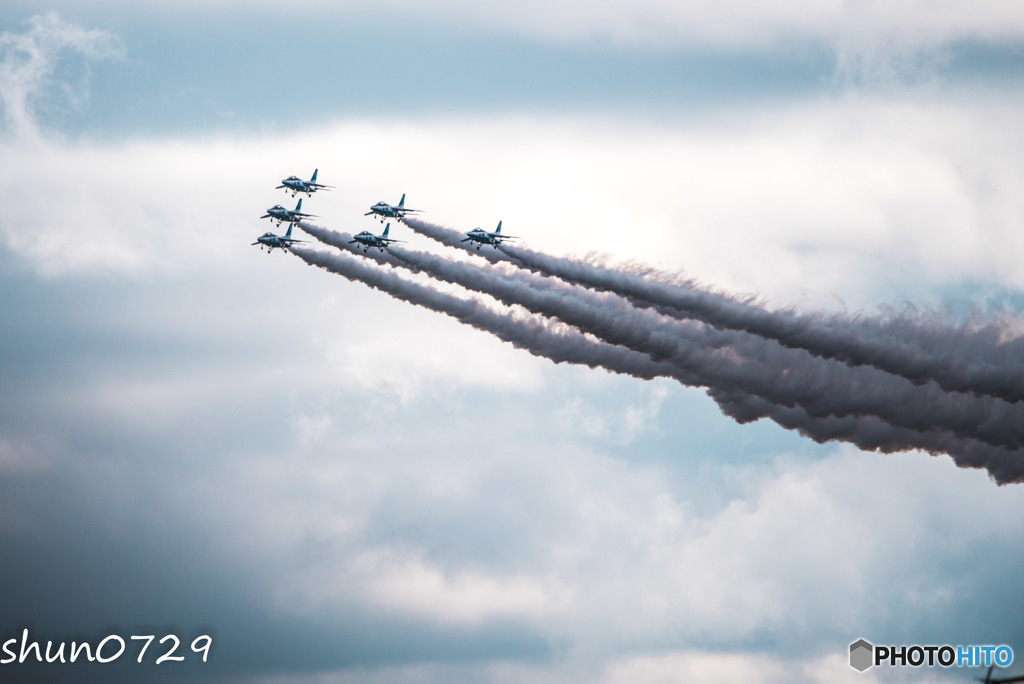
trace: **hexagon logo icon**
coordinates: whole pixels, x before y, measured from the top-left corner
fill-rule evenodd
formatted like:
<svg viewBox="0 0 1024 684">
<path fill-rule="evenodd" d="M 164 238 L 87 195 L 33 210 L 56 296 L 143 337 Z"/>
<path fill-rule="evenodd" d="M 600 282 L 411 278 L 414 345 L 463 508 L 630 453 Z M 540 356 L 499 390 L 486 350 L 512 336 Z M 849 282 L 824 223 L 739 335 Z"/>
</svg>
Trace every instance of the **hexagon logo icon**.
<svg viewBox="0 0 1024 684">
<path fill-rule="evenodd" d="M 873 645 L 863 639 L 860 639 L 850 645 L 850 666 L 860 672 L 863 672 L 873 665 Z"/>
</svg>

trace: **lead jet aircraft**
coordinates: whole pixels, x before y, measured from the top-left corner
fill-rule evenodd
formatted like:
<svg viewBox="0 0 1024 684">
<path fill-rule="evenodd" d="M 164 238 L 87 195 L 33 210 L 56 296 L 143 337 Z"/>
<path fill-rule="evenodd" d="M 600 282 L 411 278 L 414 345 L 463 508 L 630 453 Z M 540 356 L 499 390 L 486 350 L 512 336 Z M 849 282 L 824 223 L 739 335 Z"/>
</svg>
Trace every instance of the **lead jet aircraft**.
<svg viewBox="0 0 1024 684">
<path fill-rule="evenodd" d="M 393 218 L 401 221 L 404 217 L 406 213 L 421 211 L 416 209 L 404 208 L 405 194 L 403 194 L 398 205 L 391 205 L 383 201 L 381 201 L 371 206 L 370 211 L 365 214 L 367 216 L 372 215 L 376 215 L 380 217 L 380 221 L 383 222 L 385 218 Z"/>
<path fill-rule="evenodd" d="M 513 239 L 517 239 L 516 236 L 502 235 L 501 232 L 502 223 L 500 220 L 495 232 L 487 232 L 480 228 L 476 228 L 466 234 L 468 236 L 459 242 L 465 242 L 469 241 L 476 242 L 478 251 L 483 244 L 498 245 L 504 240 Z"/>
<path fill-rule="evenodd" d="M 349 244 L 358 243 L 364 247 L 364 254 L 372 247 L 377 247 L 383 253 L 384 249 L 392 242 L 402 242 L 404 241 L 393 239 L 388 237 L 390 223 L 388 223 L 380 236 L 375 235 L 367 231 L 363 231 L 353 236 L 353 240 L 349 241 Z"/>
<path fill-rule="evenodd" d="M 291 191 L 293 199 L 299 193 L 303 193 L 308 196 L 320 189 L 331 189 L 333 186 L 316 183 L 318 169 L 315 169 L 314 173 L 309 181 L 303 180 L 294 175 L 282 180 L 282 185 L 278 185 L 276 189 L 286 189 L 286 192 Z"/>
<path fill-rule="evenodd" d="M 260 244 L 262 252 L 264 246 L 268 247 L 268 253 L 271 253 L 275 248 L 279 248 L 287 252 L 292 243 L 305 241 L 290 237 L 294 226 L 290 223 L 287 233 L 283 236 L 279 236 L 269 232 L 265 233 L 256 240 L 252 245 Z"/>
<path fill-rule="evenodd" d="M 314 215 L 301 212 L 302 199 L 299 199 L 295 210 L 289 210 L 280 205 L 275 205 L 267 210 L 267 213 L 259 218 L 270 218 L 277 222 L 278 227 L 283 222 L 293 223 L 308 217 L 316 217 Z"/>
</svg>

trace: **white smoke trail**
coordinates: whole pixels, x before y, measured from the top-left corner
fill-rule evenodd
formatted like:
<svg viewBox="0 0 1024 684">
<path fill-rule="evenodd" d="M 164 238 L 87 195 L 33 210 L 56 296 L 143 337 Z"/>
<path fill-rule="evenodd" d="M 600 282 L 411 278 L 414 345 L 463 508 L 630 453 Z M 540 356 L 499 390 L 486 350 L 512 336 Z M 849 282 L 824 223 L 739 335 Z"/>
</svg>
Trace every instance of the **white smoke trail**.
<svg viewBox="0 0 1024 684">
<path fill-rule="evenodd" d="M 734 331 L 720 331 L 692 322 L 665 318 L 650 311 L 637 309 L 618 296 L 600 295 L 579 287 L 538 291 L 536 277 L 503 275 L 463 262 L 454 262 L 435 255 L 391 246 L 390 253 L 437 278 L 491 295 L 506 304 L 519 304 L 534 313 L 554 317 L 613 344 L 621 345 L 688 368 L 700 366 L 719 380 L 783 406 L 799 406 L 815 417 L 855 415 L 874 416 L 899 427 L 918 431 L 945 430 L 962 437 L 1012 449 L 1024 447 L 1024 405 L 1015 405 L 996 399 L 944 391 L 933 383 L 919 386 L 874 368 L 853 368 L 837 362 L 815 358 L 801 350 L 788 349 L 764 338 Z M 348 237 L 321 231 L 319 238 L 337 247 Z"/>
<path fill-rule="evenodd" d="M 1005 318 L 955 325 L 936 316 L 908 310 L 889 317 L 850 317 L 802 314 L 792 311 L 770 311 L 752 301 L 710 291 L 694 282 L 643 268 L 614 269 L 592 260 L 560 258 L 505 243 L 496 249 L 469 250 L 492 261 L 509 260 L 531 270 L 593 289 L 617 293 L 639 306 L 646 306 L 677 318 L 696 318 L 716 327 L 746 332 L 773 340 L 779 344 L 854 366 L 871 366 L 921 385 L 932 381 L 945 390 L 999 398 L 1012 402 L 1024 400 L 1024 338 L 1005 339 L 1016 322 Z M 416 219 L 405 220 L 409 227 L 446 245 L 466 249 L 460 233 Z"/>
<path fill-rule="evenodd" d="M 723 339 L 723 334 L 695 324 L 684 326 L 677 321 L 665 321 L 651 313 L 637 311 L 616 297 L 596 295 L 580 288 L 532 290 L 535 276 L 503 274 L 464 263 L 451 262 L 441 257 L 392 247 L 389 253 L 373 253 L 373 258 L 397 266 L 402 260 L 409 269 L 426 271 L 434 277 L 489 294 L 508 304 L 519 304 L 533 312 L 555 317 L 611 342 L 655 356 L 677 368 L 670 375 L 688 384 L 708 387 L 725 412 L 741 421 L 766 417 L 819 441 L 834 439 L 853 442 L 862 448 L 895 451 L 913 448 L 949 453 L 960 465 L 987 467 L 999 482 L 1019 479 L 1022 460 L 1018 445 L 986 444 L 974 434 L 954 431 L 933 422 L 918 423 L 928 412 L 915 412 L 909 420 L 897 413 L 903 423 L 884 420 L 867 410 L 860 413 L 836 411 L 832 395 L 816 389 L 806 392 L 807 366 L 828 366 L 841 375 L 863 376 L 867 369 L 856 370 L 801 354 L 796 358 L 763 360 L 765 345 L 772 344 L 753 336 L 726 333 L 734 339 Z M 356 252 L 361 250 L 348 245 L 349 236 L 305 223 L 300 225 L 321 241 Z M 876 402 L 884 400 L 885 394 L 871 393 L 871 384 L 862 377 L 846 377 L 828 382 L 849 385 L 863 394 L 863 384 Z M 903 383 L 908 391 L 919 393 L 923 390 L 890 375 L 888 380 Z M 776 346 L 776 352 L 793 357 L 795 352 Z M 892 411 L 899 401 L 881 407 Z M 783 371 L 765 372 L 773 365 Z M 937 401 L 948 395 L 937 391 Z M 962 396 L 963 401 L 976 401 L 972 397 Z M 981 437 L 991 436 L 983 429 Z"/>
</svg>

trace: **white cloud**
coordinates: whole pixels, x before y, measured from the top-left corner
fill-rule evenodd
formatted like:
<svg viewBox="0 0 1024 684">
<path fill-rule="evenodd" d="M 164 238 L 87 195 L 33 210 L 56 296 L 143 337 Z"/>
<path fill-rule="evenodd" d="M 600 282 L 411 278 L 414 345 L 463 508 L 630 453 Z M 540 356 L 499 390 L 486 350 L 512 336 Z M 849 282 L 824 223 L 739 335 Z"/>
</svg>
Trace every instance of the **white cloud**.
<svg viewBox="0 0 1024 684">
<path fill-rule="evenodd" d="M 573 590 L 557 580 L 525 576 L 503 576 L 468 570 L 461 571 L 449 577 L 443 571 L 416 558 L 400 558 L 390 551 L 367 550 L 353 561 L 355 580 L 364 587 L 369 597 L 383 610 L 396 610 L 424 616 L 442 622 L 477 623 L 486 619 L 509 617 L 543 619 L 553 614 L 564 614 L 573 608 Z"/>
<path fill-rule="evenodd" d="M 658 125 L 596 118 L 480 118 L 455 121 L 347 122 L 283 138 L 232 138 L 143 142 L 7 145 L 0 165 L 5 211 L 0 233 L 9 246 L 46 276 L 112 270 L 142 275 L 215 269 L 236 272 L 254 261 L 247 244 L 269 225 L 256 219 L 266 207 L 286 199 L 272 187 L 284 174 L 321 168 L 321 177 L 339 189 L 315 196 L 305 204 L 330 227 L 354 232 L 375 225 L 361 216 L 370 202 L 406 193 L 427 219 L 462 229 L 503 221 L 530 246 L 548 251 L 578 253 L 592 249 L 673 269 L 681 267 L 709 283 L 791 301 L 806 297 L 821 303 L 833 295 L 860 307 L 899 294 L 912 297 L 966 281 L 985 281 L 1012 288 L 1024 287 L 1017 264 L 1024 242 L 1017 227 L 1024 216 L 1024 203 L 1015 189 L 1024 182 L 1017 160 L 1024 151 L 1024 140 L 1016 124 L 1022 103 L 990 94 L 962 103 L 927 98 L 890 101 L 852 98 Z M 432 248 L 425 240 L 412 236 L 410 247 Z"/>
<path fill-rule="evenodd" d="M 289 476 L 248 478 L 248 497 L 264 502 L 236 526 L 225 516 L 222 502 L 213 500 L 195 506 L 229 533 L 258 545 L 243 557 L 283 610 L 401 615 L 439 625 L 472 624 L 510 617 L 536 629 L 561 650 L 559 656 L 546 664 L 502 663 L 359 670 L 359 681 L 598 681 L 602 682 L 731 681 L 824 683 L 863 681 L 942 681 L 941 674 L 928 671 L 851 673 L 845 659 L 849 642 L 884 629 L 908 640 L 924 638 L 933 624 L 952 625 L 964 605 L 981 606 L 1000 599 L 984 588 L 993 575 L 979 560 L 1016 558 L 1024 495 L 1019 487 L 994 488 L 983 474 L 959 470 L 946 460 L 918 454 L 878 456 L 840 448 L 818 463 L 780 458 L 768 467 L 751 466 L 735 473 L 747 486 L 731 503 L 717 510 L 695 511 L 671 492 L 671 475 L 588 452 L 535 453 L 516 441 L 507 452 L 482 464 L 457 452 L 428 460 L 390 458 L 374 464 L 332 456 L 310 471 L 311 460 L 273 469 Z M 491 558 L 470 540 L 468 557 L 431 549 L 427 537 L 472 538 L 472 526 L 479 518 L 517 560 L 511 567 Z M 406 501 L 408 517 L 422 519 L 421 534 L 386 542 L 373 536 L 374 523 L 396 499 Z M 511 528 L 503 524 L 504 502 L 487 497 L 483 481 L 497 474 L 524 511 Z M 307 480 L 296 472 L 314 473 L 317 486 L 302 488 L 302 504 L 265 491 L 288 492 L 292 483 Z M 348 681 L 353 672 L 337 672 L 316 681 Z M 513 460 L 524 477 L 507 477 Z M 749 646 L 766 635 L 773 646 Z M 420 489 L 432 490 L 437 498 L 417 496 Z M 404 478 L 386 475 L 401 466 Z M 978 626 L 961 623 L 965 634 Z"/>
<path fill-rule="evenodd" d="M 443 387 L 453 383 L 465 387 L 502 387 L 509 391 L 532 392 L 543 386 L 542 368 L 549 365 L 509 345 L 498 343 L 488 334 L 465 327 L 452 319 L 388 299 L 382 294 L 374 292 L 354 297 L 330 297 L 318 306 L 315 336 L 317 345 L 323 352 L 323 373 L 344 384 L 353 384 L 367 390 L 388 392 L 404 403 L 422 395 L 435 393 L 440 379 Z M 337 287 L 359 287 L 341 280 Z M 402 331 L 416 331 L 411 336 Z"/>
<path fill-rule="evenodd" d="M 640 436 L 655 430 L 662 405 L 669 392 L 669 382 L 655 381 L 649 384 L 641 398 L 623 407 L 603 408 L 588 404 L 581 396 L 574 396 L 560 408 L 557 415 L 565 430 L 619 445 L 627 445 L 633 443 Z"/>
<path fill-rule="evenodd" d="M 468 0 L 431 0 L 427 2 L 404 0 L 311 0 L 303 4 L 304 13 L 329 20 L 335 17 L 370 17 L 383 22 L 401 21 L 523 35 L 554 42 L 599 41 L 635 46 L 680 47 L 719 45 L 730 48 L 757 47 L 783 44 L 789 41 L 839 42 L 850 37 L 869 40 L 881 47 L 885 40 L 928 46 L 965 40 L 1020 40 L 1024 33 L 1024 19 L 1014 3 L 1003 0 L 980 0 L 969 5 L 952 1 L 900 0 L 896 1 L 798 0 L 782 4 L 752 0 L 723 3 L 712 0 L 637 0 L 632 2 L 565 0 L 556 1 L 528 0 L 481 3 Z M 119 0 L 97 0 L 93 11 L 184 12 L 193 17 L 199 12 L 234 12 L 244 5 L 245 11 L 269 13 L 291 10 L 269 0 L 243 2 L 239 0 L 151 2 L 142 7 Z M 55 6 L 76 7 L 65 0 L 55 0 Z"/>
<path fill-rule="evenodd" d="M 53 76 L 62 53 L 66 51 L 76 52 L 88 60 L 118 57 L 123 54 L 118 38 L 110 33 L 94 29 L 84 29 L 72 23 L 65 22 L 53 12 L 43 15 L 37 15 L 28 20 L 29 30 L 25 33 L 0 33 L 0 102 L 3 106 L 8 136 L 21 139 L 37 137 L 39 133 L 34 108 L 44 90 Z M 72 92 L 74 84 L 64 83 L 65 92 Z"/>
<path fill-rule="evenodd" d="M 540 425 L 516 421 L 518 430 L 502 437 L 499 447 L 485 454 L 473 449 L 473 431 L 421 453 L 400 445 L 423 440 L 419 432 L 367 451 L 349 449 L 335 436 L 335 448 L 291 458 L 244 462 L 247 491 L 234 494 L 244 518 L 232 524 L 233 513 L 217 498 L 189 505 L 220 520 L 271 589 L 277 605 L 308 610 L 357 605 L 449 624 L 513 615 L 539 627 L 553 642 L 572 641 L 574 658 L 589 664 L 647 643 L 657 651 L 668 634 L 679 643 L 737 644 L 770 633 L 784 648 L 803 643 L 812 655 L 830 638 L 874 637 L 866 631 L 897 620 L 909 632 L 953 617 L 966 601 L 985 601 L 987 568 L 971 565 L 973 559 L 1014 555 L 1024 491 L 1016 487 L 995 488 L 983 473 L 957 469 L 949 459 L 916 454 L 878 455 L 841 447 L 819 463 L 780 459 L 732 470 L 735 495 L 723 506 L 700 511 L 675 493 L 674 475 L 662 467 L 639 466 L 592 451 L 557 444 L 543 449 L 531 435 Z M 272 559 L 303 557 L 301 573 Z M 498 554 L 478 536 L 483 529 L 502 550 Z M 675 456 L 685 463 L 688 451 L 681 445 Z M 300 504 L 287 492 L 302 492 Z"/>
<path fill-rule="evenodd" d="M 792 676 L 791 670 L 772 658 L 741 653 L 718 654 L 697 652 L 666 655 L 631 657 L 613 663 L 607 668 L 601 681 L 605 684 L 624 684 L 631 682 L 650 684 L 668 684 L 682 681 L 697 684 L 727 681 L 732 682 L 748 682 L 752 684 L 766 684 L 770 682 L 783 681 L 783 675 Z"/>
</svg>

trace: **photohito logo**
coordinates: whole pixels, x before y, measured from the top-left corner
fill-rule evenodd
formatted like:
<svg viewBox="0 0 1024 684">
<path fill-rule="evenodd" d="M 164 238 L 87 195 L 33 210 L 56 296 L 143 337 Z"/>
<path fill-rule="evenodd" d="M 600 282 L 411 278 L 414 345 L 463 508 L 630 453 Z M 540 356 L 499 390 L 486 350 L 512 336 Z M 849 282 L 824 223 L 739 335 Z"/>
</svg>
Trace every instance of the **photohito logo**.
<svg viewBox="0 0 1024 684">
<path fill-rule="evenodd" d="M 890 666 L 911 667 L 930 666 L 953 667 L 983 667 L 994 666 L 1005 668 L 1012 664 L 1014 658 L 1013 649 L 1005 645 L 994 646 L 990 645 L 923 645 L 875 646 L 864 639 L 859 639 L 850 645 L 850 666 L 860 672 L 864 672 L 871 667 L 886 664 Z"/>
<path fill-rule="evenodd" d="M 873 647 L 870 643 L 863 639 L 862 638 L 850 645 L 850 666 L 862 673 L 873 665 Z"/>
</svg>

